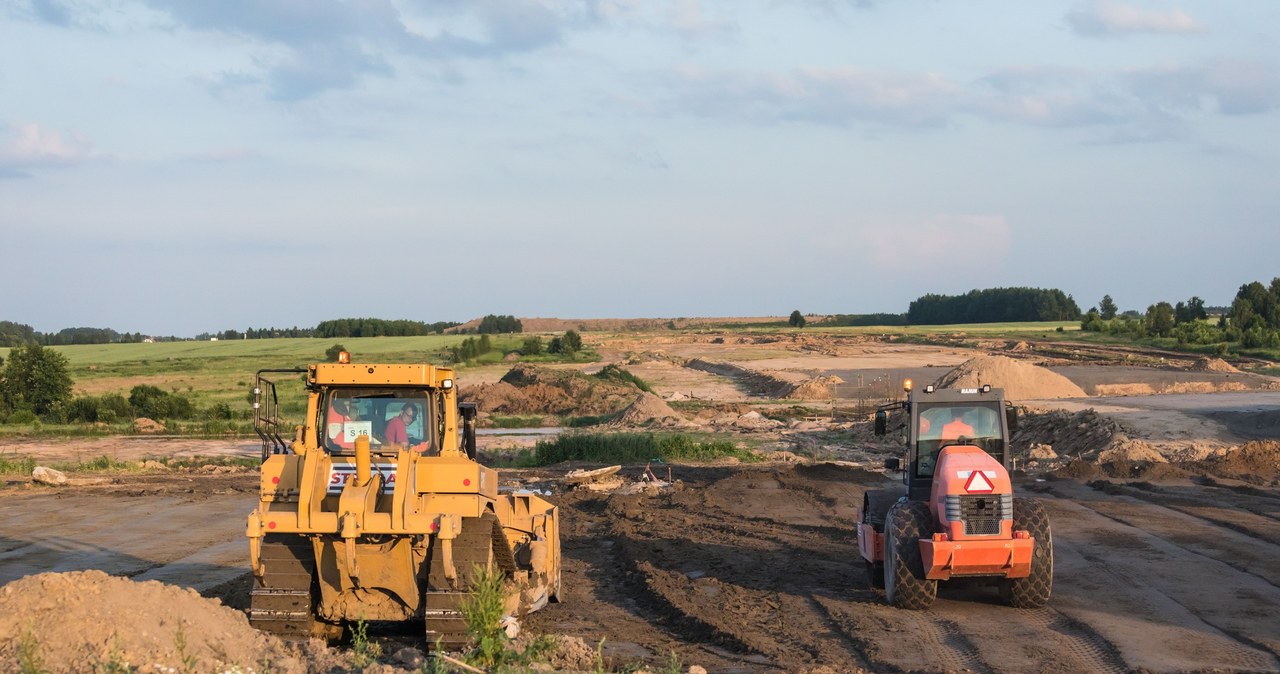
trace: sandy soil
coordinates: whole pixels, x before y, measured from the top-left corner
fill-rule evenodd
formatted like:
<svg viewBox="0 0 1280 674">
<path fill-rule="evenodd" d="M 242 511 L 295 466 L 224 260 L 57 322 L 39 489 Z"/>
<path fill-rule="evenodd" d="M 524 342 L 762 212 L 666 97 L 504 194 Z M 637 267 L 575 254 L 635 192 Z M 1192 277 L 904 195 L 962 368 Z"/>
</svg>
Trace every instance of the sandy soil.
<svg viewBox="0 0 1280 674">
<path fill-rule="evenodd" d="M 714 672 L 1107 672 L 1280 671 L 1280 496 L 1274 447 L 1261 453 L 1249 471 L 1272 477 L 1240 483 L 1202 465 L 1157 470 L 1148 462 L 1092 469 L 1072 480 L 1071 471 L 1017 476 L 1017 492 L 1043 500 L 1054 524 L 1055 591 L 1048 608 L 1024 612 L 1002 605 L 993 588 L 977 584 L 945 586 L 933 611 L 893 610 L 870 585 L 853 537 L 855 512 L 864 491 L 891 483 L 874 465 L 893 450 L 874 443 L 866 423 L 797 423 L 743 434 L 767 445 L 855 462 L 810 461 L 782 451 L 766 465 L 672 466 L 675 487 L 633 493 L 575 490 L 560 479 L 572 466 L 503 473 L 505 480 L 548 489 L 562 510 L 565 597 L 527 619 L 525 630 L 599 644 L 611 666 L 666 662 L 669 653 Z M 13 477 L 0 490 L 0 584 L 0 672 L 14 671 L 24 628 L 65 649 L 44 658 L 51 672 L 82 671 L 115 645 L 152 661 L 149 671 L 183 667 L 184 654 L 205 663 L 273 663 L 274 672 L 359 672 L 342 649 L 291 650 L 269 639 L 240 638 L 248 587 L 244 519 L 256 500 L 257 478 L 253 471 L 200 470 L 75 475 L 72 485 L 44 488 Z M 683 390 L 715 401 L 754 400 L 736 380 L 679 365 L 680 359 L 708 357 L 760 369 L 790 370 L 807 375 L 833 371 L 890 372 L 928 365 L 958 365 L 977 353 L 960 349 L 852 343 L 719 344 L 701 341 L 646 345 L 634 341 L 615 352 L 665 351 L 631 367 L 665 397 Z M 1260 379 L 1248 391 L 1023 401 L 1032 409 L 1059 410 L 1064 419 L 1093 408 L 1130 441 L 1148 442 L 1165 450 L 1198 443 L 1229 452 L 1251 437 L 1280 438 L 1280 394 Z M 256 439 L 203 440 L 133 437 L 69 441 L 2 441 L 0 454 L 51 461 L 168 456 L 257 456 Z M 1167 381 L 1180 375 L 1168 370 L 1124 367 L 1091 370 L 1089 386 Z M 386 633 L 383 672 L 413 671 L 417 636 Z M 198 629 L 231 637 L 196 640 L 177 650 L 174 629 L 185 620 Z M 122 642 L 112 621 L 155 639 Z M 481 449 L 496 449 L 515 436 L 482 435 Z M 1194 372 L 1194 377 L 1235 377 L 1235 372 Z M 620 474 L 633 481 L 642 467 L 628 466 Z M 188 588 L 204 595 L 170 593 L 165 588 Z M 72 575 L 88 569 L 111 575 Z"/>
</svg>

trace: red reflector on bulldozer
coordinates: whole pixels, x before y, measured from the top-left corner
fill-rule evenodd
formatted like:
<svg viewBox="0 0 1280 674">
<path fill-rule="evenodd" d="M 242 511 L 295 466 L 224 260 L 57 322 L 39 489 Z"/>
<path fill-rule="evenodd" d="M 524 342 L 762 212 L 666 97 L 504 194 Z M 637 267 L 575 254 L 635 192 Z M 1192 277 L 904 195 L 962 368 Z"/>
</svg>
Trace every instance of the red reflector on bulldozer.
<svg viewBox="0 0 1280 674">
<path fill-rule="evenodd" d="M 948 534 L 944 533 L 934 533 L 932 539 L 939 542 L 950 540 Z"/>
<path fill-rule="evenodd" d="M 1030 535 L 1028 531 L 1022 530 L 1015 530 L 1013 533 L 1013 539 L 1029 539 Z"/>
</svg>

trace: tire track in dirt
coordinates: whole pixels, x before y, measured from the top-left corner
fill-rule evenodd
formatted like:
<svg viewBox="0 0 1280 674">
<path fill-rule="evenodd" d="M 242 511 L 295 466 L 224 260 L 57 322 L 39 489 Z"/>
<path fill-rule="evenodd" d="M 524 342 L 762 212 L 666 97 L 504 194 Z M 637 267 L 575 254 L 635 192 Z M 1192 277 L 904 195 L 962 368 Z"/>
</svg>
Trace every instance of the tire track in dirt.
<svg viewBox="0 0 1280 674">
<path fill-rule="evenodd" d="M 1065 531 L 1055 532 L 1058 590 L 1052 605 L 1069 617 L 1087 626 L 1116 647 L 1125 663 L 1134 668 L 1170 671 L 1223 667 L 1262 671 L 1280 669 L 1275 646 L 1280 643 L 1280 629 L 1269 619 L 1280 600 L 1280 591 L 1256 576 L 1241 573 L 1219 561 L 1197 554 L 1188 555 L 1186 550 L 1154 534 L 1107 517 L 1084 502 L 1045 499 L 1056 510 L 1055 525 Z M 1205 579 L 1213 579 L 1213 592 L 1204 592 Z"/>
<path fill-rule="evenodd" d="M 861 642 L 848 636 L 816 603 L 819 595 L 831 593 L 826 583 L 814 581 L 838 576 L 853 548 L 850 535 L 835 528 L 803 523 L 789 525 L 774 517 L 733 515 L 722 507 L 733 503 L 720 498 L 725 492 L 780 491 L 784 488 L 774 473 L 752 473 L 697 491 L 674 492 L 642 503 L 635 497 L 617 497 L 609 500 L 615 515 L 611 531 L 623 544 L 655 605 L 660 605 L 673 621 L 709 626 L 715 635 L 731 635 L 739 643 L 719 643 L 760 654 L 788 668 L 826 662 L 869 662 L 861 651 Z M 697 509 L 699 518 L 677 517 L 686 539 L 678 540 L 647 526 L 668 511 L 684 513 Z M 798 510 L 823 511 L 809 493 L 789 491 L 785 495 Z M 707 597 L 717 605 L 707 606 Z"/>
<path fill-rule="evenodd" d="M 1274 563 L 1280 556 L 1280 549 L 1265 540 L 1232 530 L 1230 534 L 1216 530 L 1212 522 L 1180 510 L 1153 504 L 1105 501 L 1076 501 L 1081 505 L 1104 517 L 1123 525 L 1152 533 L 1192 554 L 1226 564 L 1238 571 L 1255 577 L 1280 590 L 1280 566 Z M 1206 537 L 1214 537 L 1214 546 L 1204 544 Z"/>
<path fill-rule="evenodd" d="M 1085 624 L 1053 608 L 1047 607 L 1042 609 L 1024 610 L 1021 615 L 1031 622 L 1062 636 L 1070 653 L 1078 663 L 1070 668 L 1079 671 L 1106 672 L 1120 674 L 1130 671 L 1119 651 L 1112 643 Z"/>
<path fill-rule="evenodd" d="M 983 673 L 992 673 L 996 671 L 982 659 L 980 651 L 956 622 L 927 612 L 914 612 L 902 611 L 901 619 L 908 624 L 906 629 L 914 635 L 916 644 L 928 648 L 945 671 L 963 671 Z"/>
<path fill-rule="evenodd" d="M 1182 491 L 1174 492 L 1148 483 L 1138 482 L 1123 485 L 1096 480 L 1088 485 L 1108 493 L 1125 495 L 1208 520 L 1219 526 L 1223 526 L 1267 540 L 1273 543 L 1280 543 L 1280 513 L 1270 511 L 1278 506 L 1260 506 L 1247 497 L 1226 494 L 1219 491 L 1218 495 L 1228 498 L 1212 498 L 1205 496 L 1193 496 Z M 1227 505 L 1234 516 L 1242 512 L 1251 514 L 1249 526 L 1215 515 Z M 1263 521 L 1252 521 L 1256 517 Z"/>
</svg>

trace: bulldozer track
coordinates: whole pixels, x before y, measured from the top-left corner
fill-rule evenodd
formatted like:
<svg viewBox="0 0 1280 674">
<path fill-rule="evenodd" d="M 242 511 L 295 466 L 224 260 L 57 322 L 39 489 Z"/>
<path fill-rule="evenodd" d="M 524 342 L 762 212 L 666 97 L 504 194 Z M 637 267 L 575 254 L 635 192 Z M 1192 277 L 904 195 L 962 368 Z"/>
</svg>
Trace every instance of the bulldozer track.
<svg viewBox="0 0 1280 674">
<path fill-rule="evenodd" d="M 438 554 L 439 539 L 433 539 L 429 553 L 427 590 L 424 594 L 424 616 L 426 640 L 432 648 L 458 649 L 467 645 L 469 637 L 465 621 L 459 608 L 476 578 L 477 569 L 497 567 L 510 575 L 515 569 L 514 557 L 495 514 L 486 512 L 481 518 L 464 518 L 461 531 L 452 543 L 453 562 L 457 573 L 457 580 L 451 583 L 445 574 L 443 556 Z"/>
<path fill-rule="evenodd" d="M 314 608 L 313 587 L 315 566 L 312 543 L 303 536 L 278 536 L 266 536 L 262 545 L 261 558 L 264 570 L 263 577 L 255 578 L 250 594 L 249 622 L 256 628 L 292 639 L 304 639 L 314 635 L 316 626 Z"/>
</svg>

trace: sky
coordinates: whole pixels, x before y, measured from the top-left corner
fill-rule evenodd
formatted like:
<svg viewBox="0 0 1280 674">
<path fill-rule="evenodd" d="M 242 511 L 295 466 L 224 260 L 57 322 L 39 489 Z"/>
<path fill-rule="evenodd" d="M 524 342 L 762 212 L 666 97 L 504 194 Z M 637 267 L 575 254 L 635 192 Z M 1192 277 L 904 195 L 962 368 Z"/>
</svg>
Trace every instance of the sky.
<svg viewBox="0 0 1280 674">
<path fill-rule="evenodd" d="M 1211 306 L 1229 304 L 1241 284 L 1280 277 L 1280 2 L 1114 0 L 349 0 L 0 0 L 0 317 L 49 332 L 77 326 L 180 337 L 229 329 L 305 326 L 344 316 L 459 322 L 488 314 L 568 318 L 720 316 L 902 312 L 920 295 L 1019 286 L 1062 289 L 1086 311 L 1108 293 L 1124 311 L 1198 296 Z"/>
</svg>

